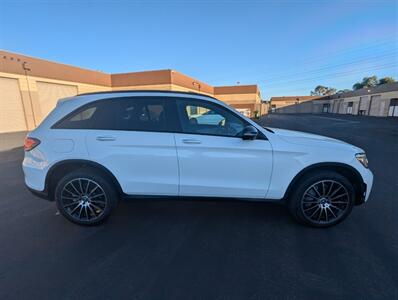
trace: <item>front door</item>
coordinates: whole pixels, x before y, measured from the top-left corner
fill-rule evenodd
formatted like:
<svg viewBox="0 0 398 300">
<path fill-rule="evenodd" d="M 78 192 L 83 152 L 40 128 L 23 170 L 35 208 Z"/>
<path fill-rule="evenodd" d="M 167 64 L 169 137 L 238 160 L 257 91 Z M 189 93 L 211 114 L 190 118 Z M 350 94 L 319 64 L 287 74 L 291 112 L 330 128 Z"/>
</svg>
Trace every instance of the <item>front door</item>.
<svg viewBox="0 0 398 300">
<path fill-rule="evenodd" d="M 260 136 L 255 140 L 243 140 L 240 135 L 247 122 L 235 113 L 218 104 L 203 100 L 177 100 L 177 108 L 180 119 L 182 133 L 176 133 L 175 137 L 179 163 L 180 179 L 180 187 L 179 194 L 183 196 L 203 196 L 226 197 L 259 198 L 265 198 L 270 180 L 272 165 L 272 150 L 269 142 L 264 136 Z"/>
</svg>

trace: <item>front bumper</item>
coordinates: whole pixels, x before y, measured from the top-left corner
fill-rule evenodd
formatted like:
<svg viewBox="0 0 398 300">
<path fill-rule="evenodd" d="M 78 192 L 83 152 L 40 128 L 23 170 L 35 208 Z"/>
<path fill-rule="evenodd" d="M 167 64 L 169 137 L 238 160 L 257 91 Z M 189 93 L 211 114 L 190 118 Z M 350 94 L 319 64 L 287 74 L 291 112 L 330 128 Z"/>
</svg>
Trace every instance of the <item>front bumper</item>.
<svg viewBox="0 0 398 300">
<path fill-rule="evenodd" d="M 361 196 L 357 198 L 357 204 L 362 204 L 366 202 L 369 198 L 372 189 L 373 183 L 373 176 L 372 172 L 368 169 L 366 169 L 360 173 L 363 180 L 362 189 L 362 195 L 359 195 Z"/>
<path fill-rule="evenodd" d="M 27 189 L 35 196 L 40 198 L 43 199 L 50 201 L 47 191 L 39 191 L 29 187 L 29 186 L 26 185 Z"/>
</svg>

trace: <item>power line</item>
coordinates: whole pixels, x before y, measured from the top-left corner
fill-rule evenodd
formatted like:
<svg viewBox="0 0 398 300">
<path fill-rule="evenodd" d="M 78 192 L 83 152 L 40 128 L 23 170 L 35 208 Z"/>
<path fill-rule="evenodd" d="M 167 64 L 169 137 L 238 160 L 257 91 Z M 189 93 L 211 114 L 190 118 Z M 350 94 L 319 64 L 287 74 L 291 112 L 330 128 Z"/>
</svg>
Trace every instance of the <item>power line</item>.
<svg viewBox="0 0 398 300">
<path fill-rule="evenodd" d="M 317 61 L 322 60 L 331 56 L 338 56 L 355 53 L 358 52 L 363 52 L 364 50 L 368 50 L 376 48 L 381 46 L 385 46 L 387 44 L 392 44 L 390 43 L 397 45 L 396 37 L 397 36 L 393 35 L 383 40 L 376 41 L 373 43 L 368 44 L 368 46 L 358 48 L 354 48 L 342 49 L 335 52 L 327 52 L 317 56 L 312 56 L 311 58 L 303 60 L 303 62 Z"/>
<path fill-rule="evenodd" d="M 324 66 L 324 67 L 311 70 L 306 70 L 306 71 L 290 73 L 280 72 L 279 73 L 284 75 L 279 76 L 271 75 L 273 76 L 268 76 L 259 80 L 254 79 L 254 81 L 265 81 L 277 79 L 282 78 L 286 78 L 298 75 L 306 74 L 315 72 L 316 73 L 321 71 L 324 70 L 332 69 L 341 66 L 345 66 L 362 62 L 366 62 L 368 60 L 372 61 L 380 58 L 383 59 L 391 56 L 392 57 L 396 57 L 398 61 L 398 51 L 393 51 L 395 52 L 384 52 L 382 55 L 378 56 L 365 56 L 360 58 L 360 59 L 337 64 L 332 64 Z"/>
<path fill-rule="evenodd" d="M 351 75 L 359 73 L 366 71 L 373 71 L 378 70 L 387 69 L 395 67 L 398 67 L 398 63 L 390 63 L 386 64 L 373 67 L 369 67 L 357 69 L 353 71 L 349 71 L 334 73 L 327 74 L 320 76 L 300 79 L 281 82 L 280 83 L 272 84 L 268 85 L 269 87 L 284 85 L 296 82 L 303 82 L 311 80 L 320 79 L 335 76 L 347 75 Z M 267 84 L 260 84 L 260 86 L 262 86 L 267 87 Z"/>
<path fill-rule="evenodd" d="M 305 64 L 306 66 L 310 66 L 315 63 L 321 61 L 330 59 L 332 57 L 337 58 L 343 56 L 341 55 L 353 54 L 358 52 L 362 52 L 391 44 L 395 45 L 394 49 L 398 49 L 398 44 L 395 34 L 387 38 L 373 42 L 364 47 L 359 48 L 352 49 L 354 48 L 343 49 L 333 52 L 323 53 L 322 55 L 314 56 L 310 58 L 297 61 L 296 64 Z M 283 71 L 281 71 L 272 74 L 272 75 L 267 74 L 263 79 L 265 80 L 275 78 L 275 76 L 287 74 Z M 241 72 L 233 75 L 234 76 L 240 77 L 243 75 Z M 215 81 L 220 80 L 224 78 L 217 78 L 212 80 Z M 245 80 L 252 80 L 253 77 L 250 77 Z M 256 74 L 258 78 L 263 75 Z M 367 56 L 361 57 L 359 53 L 358 57 L 363 58 Z"/>
<path fill-rule="evenodd" d="M 390 53 L 378 56 L 371 57 L 353 61 L 334 65 L 330 65 L 320 68 L 301 72 L 289 73 L 285 75 L 281 76 L 274 77 L 270 77 L 269 80 L 288 78 L 298 75 L 318 73 L 323 73 L 321 72 L 326 71 L 340 67 L 342 67 L 352 65 L 356 65 L 362 63 L 368 63 L 376 61 L 377 62 L 381 62 L 380 59 L 382 60 L 386 58 L 393 57 L 397 57 L 398 60 L 398 52 L 392 52 L 394 53 Z M 262 81 L 267 81 L 267 79 L 263 79 Z"/>
<path fill-rule="evenodd" d="M 307 82 L 312 81 L 316 79 L 322 79 L 331 77 L 336 76 L 340 76 L 338 77 L 344 76 L 346 77 L 352 75 L 359 74 L 363 72 L 375 71 L 389 69 L 396 67 L 398 67 L 398 64 L 393 64 L 391 65 L 383 65 L 375 67 L 360 69 L 353 71 L 342 72 L 329 74 L 322 76 L 313 77 L 294 80 L 288 81 L 283 82 L 272 85 L 268 85 L 264 84 L 259 86 L 261 86 L 269 89 L 285 85 L 290 85 L 296 83 Z"/>
<path fill-rule="evenodd" d="M 285 96 L 291 94 L 297 95 L 299 94 L 303 94 L 302 90 L 307 90 L 308 92 L 304 94 L 310 94 L 310 92 L 314 87 L 309 86 L 309 84 L 304 85 L 303 83 L 302 85 L 297 87 L 285 89 L 281 91 L 284 93 L 272 92 L 274 90 L 279 91 L 282 89 L 277 87 L 271 88 L 266 87 L 265 90 L 265 94 L 263 91 L 262 95 L 267 95 L 268 98 L 275 96 L 271 94 L 283 95 Z M 353 74 L 348 74 L 340 76 L 341 79 L 352 75 Z M 380 68 L 380 70 L 386 70 L 392 68 L 390 67 L 386 67 L 384 68 Z"/>
</svg>

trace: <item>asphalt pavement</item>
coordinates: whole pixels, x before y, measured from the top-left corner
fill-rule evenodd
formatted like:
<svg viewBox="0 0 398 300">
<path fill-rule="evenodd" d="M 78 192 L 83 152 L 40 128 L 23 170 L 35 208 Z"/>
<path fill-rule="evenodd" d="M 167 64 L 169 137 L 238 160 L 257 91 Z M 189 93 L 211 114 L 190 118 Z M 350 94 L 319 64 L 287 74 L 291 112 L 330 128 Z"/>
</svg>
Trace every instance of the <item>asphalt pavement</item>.
<svg viewBox="0 0 398 300">
<path fill-rule="evenodd" d="M 342 223 L 329 229 L 315 229 L 296 224 L 282 204 L 237 201 L 139 200 L 122 202 L 105 225 L 94 227 L 81 227 L 68 222 L 58 213 L 54 204 L 34 197 L 24 187 L 21 165 L 23 150 L 19 148 L 0 152 L 0 299 L 236 299 L 398 299 L 398 119 L 329 115 L 270 115 L 258 120 L 262 125 L 305 131 L 325 135 L 344 140 L 366 150 L 375 179 L 373 191 L 367 204 L 353 208 L 353 213 Z"/>
</svg>

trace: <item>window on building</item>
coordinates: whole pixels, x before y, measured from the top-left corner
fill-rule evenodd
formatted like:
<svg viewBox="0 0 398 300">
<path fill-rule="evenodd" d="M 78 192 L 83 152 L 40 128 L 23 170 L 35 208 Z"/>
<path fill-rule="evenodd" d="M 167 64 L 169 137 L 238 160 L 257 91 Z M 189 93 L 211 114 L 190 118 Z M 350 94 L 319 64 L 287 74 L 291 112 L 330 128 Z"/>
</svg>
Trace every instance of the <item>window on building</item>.
<svg viewBox="0 0 398 300">
<path fill-rule="evenodd" d="M 390 100 L 390 105 L 389 107 L 388 116 L 394 117 L 398 117 L 398 98 L 395 98 Z"/>
<path fill-rule="evenodd" d="M 346 114 L 352 114 L 353 106 L 353 102 L 348 102 L 347 107 Z"/>
</svg>

